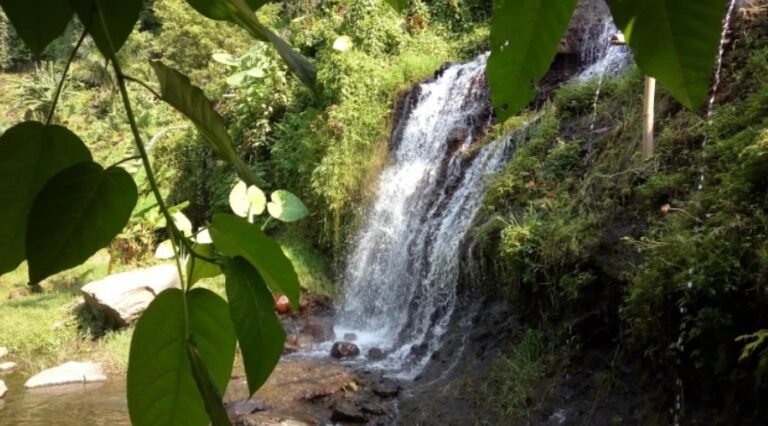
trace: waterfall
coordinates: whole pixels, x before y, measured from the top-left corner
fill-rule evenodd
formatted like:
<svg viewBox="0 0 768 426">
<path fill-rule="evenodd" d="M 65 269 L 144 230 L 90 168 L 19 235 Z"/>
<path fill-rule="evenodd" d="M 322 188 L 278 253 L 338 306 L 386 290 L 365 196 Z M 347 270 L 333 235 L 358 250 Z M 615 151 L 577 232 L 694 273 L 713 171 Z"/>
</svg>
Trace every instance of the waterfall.
<svg viewBox="0 0 768 426">
<path fill-rule="evenodd" d="M 418 85 L 405 97 L 392 134 L 390 163 L 377 182 L 375 200 L 368 210 L 362 226 L 354 240 L 343 278 L 344 298 L 336 319 L 335 333 L 338 340 L 353 332 L 363 354 L 372 347 L 383 350 L 387 358 L 371 363 L 400 378 L 413 379 L 424 369 L 433 354 L 440 349 L 442 339 L 448 331 L 457 303 L 457 292 L 464 239 L 481 205 L 486 177 L 501 170 L 514 151 L 515 136 L 481 144 L 493 119 L 485 73 L 488 54 L 484 54 L 469 63 L 445 67 L 434 79 Z M 599 31 L 594 31 L 582 54 L 586 70 L 574 78 L 585 79 L 619 70 L 630 58 L 627 48 L 610 48 L 610 38 L 617 32 L 613 24 L 600 21 Z"/>
</svg>

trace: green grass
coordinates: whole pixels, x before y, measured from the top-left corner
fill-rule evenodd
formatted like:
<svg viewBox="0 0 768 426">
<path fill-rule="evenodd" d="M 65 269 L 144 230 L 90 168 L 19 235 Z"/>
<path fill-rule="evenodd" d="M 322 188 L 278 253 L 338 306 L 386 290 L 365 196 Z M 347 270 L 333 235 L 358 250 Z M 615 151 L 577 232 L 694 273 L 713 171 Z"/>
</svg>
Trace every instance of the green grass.
<svg viewBox="0 0 768 426">
<path fill-rule="evenodd" d="M 119 373 L 126 370 L 131 329 L 120 331 L 105 331 L 83 307 L 79 288 L 86 283 L 106 276 L 109 260 L 105 252 L 100 252 L 83 265 L 55 276 L 42 283 L 43 293 L 31 293 L 26 285 L 27 267 L 23 265 L 13 272 L 0 276 L 0 345 L 10 350 L 10 359 L 18 363 L 23 372 L 31 374 L 67 361 L 76 360 L 89 360 L 100 362 L 109 373 Z"/>
</svg>

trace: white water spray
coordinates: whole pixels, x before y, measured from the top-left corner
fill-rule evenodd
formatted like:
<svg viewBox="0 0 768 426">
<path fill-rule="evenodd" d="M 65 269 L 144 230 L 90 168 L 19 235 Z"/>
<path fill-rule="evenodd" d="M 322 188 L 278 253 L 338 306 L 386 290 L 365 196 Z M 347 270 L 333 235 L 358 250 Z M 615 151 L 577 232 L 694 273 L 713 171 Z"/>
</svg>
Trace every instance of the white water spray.
<svg viewBox="0 0 768 426">
<path fill-rule="evenodd" d="M 714 79 L 705 115 L 707 122 L 707 127 L 711 127 L 715 103 L 720 84 L 725 50 L 728 33 L 730 31 L 732 18 L 739 0 L 730 0 L 723 24 L 716 62 Z M 690 267 L 688 271 L 689 280 L 686 285 L 685 294 L 681 301 L 680 312 L 682 318 L 679 330 L 680 332 L 676 343 L 678 351 L 677 365 L 678 369 L 682 368 L 685 355 L 685 339 L 687 332 L 689 319 L 687 301 L 691 296 L 694 285 L 693 280 L 696 268 Z M 675 383 L 675 401 L 673 409 L 674 425 L 679 426 L 684 413 L 684 385 L 682 378 L 678 376 Z M 702 164 L 699 170 L 700 174 L 696 187 L 696 191 L 703 191 L 706 179 L 704 164 L 707 157 L 706 149 L 711 139 L 708 128 L 701 143 L 702 157 Z M 699 233 L 701 228 L 698 223 L 694 228 L 694 232 Z"/>
</svg>

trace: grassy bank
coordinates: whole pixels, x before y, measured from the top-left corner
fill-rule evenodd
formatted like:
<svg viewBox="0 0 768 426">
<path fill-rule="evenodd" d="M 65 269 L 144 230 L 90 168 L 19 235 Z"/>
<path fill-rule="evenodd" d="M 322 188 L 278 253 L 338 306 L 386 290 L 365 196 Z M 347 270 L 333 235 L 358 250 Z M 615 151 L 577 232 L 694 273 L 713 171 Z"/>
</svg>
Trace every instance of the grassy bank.
<svg viewBox="0 0 768 426">
<path fill-rule="evenodd" d="M 657 152 L 651 162 L 640 157 L 642 76 L 636 69 L 604 83 L 596 111 L 593 107 L 598 81 L 570 84 L 558 90 L 527 128 L 516 134 L 519 148 L 504 170 L 490 181 L 481 223 L 474 235 L 486 245 L 485 264 L 492 265 L 486 289 L 517 305 L 526 323 L 543 328 L 574 353 L 607 345 L 627 359 L 642 360 L 649 377 L 662 377 L 661 392 L 672 396 L 676 376 L 684 380 L 688 406 L 706 409 L 719 406 L 721 415 L 760 418 L 766 414 L 758 401 L 766 392 L 766 350 L 759 337 L 766 326 L 765 282 L 768 197 L 767 86 L 762 76 L 768 72 L 768 38 L 765 13 L 740 20 L 727 54 L 712 124 L 683 108 L 662 91 L 657 102 Z M 681 356 L 678 341 L 686 350 Z"/>
</svg>

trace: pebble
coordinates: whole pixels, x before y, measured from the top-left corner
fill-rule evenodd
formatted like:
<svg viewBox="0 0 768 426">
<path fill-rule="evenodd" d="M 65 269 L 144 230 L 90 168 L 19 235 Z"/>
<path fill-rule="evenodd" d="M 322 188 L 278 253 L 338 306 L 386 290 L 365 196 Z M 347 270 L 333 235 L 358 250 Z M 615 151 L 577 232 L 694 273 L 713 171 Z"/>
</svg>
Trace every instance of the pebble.
<svg viewBox="0 0 768 426">
<path fill-rule="evenodd" d="M 17 368 L 17 364 L 13 362 L 2 362 L 4 363 L 0 363 L 0 372 L 9 372 Z"/>
</svg>

